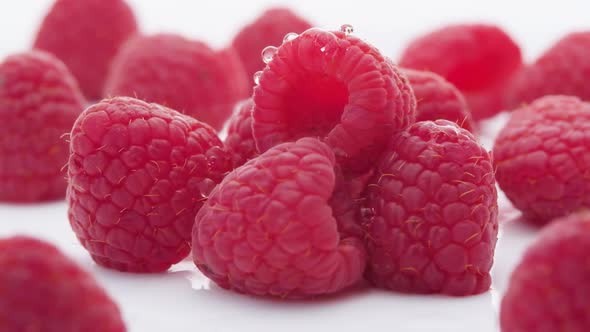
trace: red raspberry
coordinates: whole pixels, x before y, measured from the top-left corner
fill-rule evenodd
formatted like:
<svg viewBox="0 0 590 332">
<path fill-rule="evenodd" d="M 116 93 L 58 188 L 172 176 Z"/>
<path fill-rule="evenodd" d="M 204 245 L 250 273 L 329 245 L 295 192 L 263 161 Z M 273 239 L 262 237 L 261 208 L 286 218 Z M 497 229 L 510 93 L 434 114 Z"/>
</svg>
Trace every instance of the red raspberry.
<svg viewBox="0 0 590 332">
<path fill-rule="evenodd" d="M 540 99 L 529 105 L 515 111 L 512 117 L 495 142 L 494 153 L 497 170 L 496 176 L 499 184 L 507 196 L 526 218 L 534 222 L 543 224 L 557 217 L 563 216 L 583 208 L 590 208 L 590 146 L 586 137 L 590 129 L 590 103 L 583 102 L 576 97 L 558 96 L 549 96 Z"/>
<path fill-rule="evenodd" d="M 54 57 L 43 52 L 34 51 L 7 57 L 0 65 L 0 201 L 31 202 L 63 198 L 67 186 L 61 170 L 67 162 L 68 154 L 68 144 L 62 136 L 70 130 L 75 120 L 84 108 L 85 100 L 75 80 L 64 65 Z"/>
<path fill-rule="evenodd" d="M 414 121 L 415 101 L 409 82 L 388 59 L 384 58 L 376 49 L 363 41 L 345 32 L 330 32 L 311 28 L 301 35 L 282 44 L 260 76 L 259 84 L 254 91 L 253 133 L 258 149 L 263 152 L 280 143 L 308 136 L 321 138 L 334 150 L 337 160 L 346 173 L 362 174 L 369 170 L 391 136 Z"/>
<path fill-rule="evenodd" d="M 35 239 L 23 237 L 0 239 L 0 330 L 5 331 L 81 332 L 86 331 L 119 332 L 126 331 L 119 309 L 89 273 L 83 270 L 53 246 Z"/>
<path fill-rule="evenodd" d="M 587 83 L 590 79 L 590 32 L 579 32 L 570 34 L 561 39 L 532 65 L 527 68 L 517 80 L 511 98 L 511 106 L 519 106 L 524 103 L 528 103 L 547 95 L 566 95 L 577 96 L 584 100 L 590 100 L 590 87 Z"/>
<path fill-rule="evenodd" d="M 264 48 L 269 45 L 279 45 L 287 33 L 301 33 L 313 26 L 304 19 L 300 17 L 287 8 L 278 7 L 267 10 L 253 22 L 244 27 L 234 38 L 232 44 L 239 56 L 249 78 L 253 77 L 254 73 L 264 68 L 264 64 L 261 59 L 261 53 Z"/>
<path fill-rule="evenodd" d="M 430 72 L 410 70 L 403 70 L 410 82 L 417 101 L 416 116 L 416 121 L 423 121 L 445 119 L 456 123 L 463 128 L 470 131 L 474 130 L 470 111 L 461 92 L 453 85 L 438 75 Z"/>
<path fill-rule="evenodd" d="M 193 257 L 196 265 L 203 273 L 222 287 L 249 294 L 299 298 L 336 292 L 361 281 L 366 259 L 366 253 L 360 238 L 340 236 L 338 223 L 329 203 L 332 199 L 336 179 L 334 154 L 328 146 L 313 138 L 304 138 L 300 141 L 278 145 L 229 174 L 211 194 L 208 200 L 197 215 L 193 233 Z"/>
<path fill-rule="evenodd" d="M 567 331 L 572 332 L 584 332 L 590 330 L 590 262 L 588 254 L 590 250 L 590 214 L 584 212 L 561 219 L 542 230 L 538 238 L 526 252 L 522 260 L 512 274 L 509 287 L 502 301 L 500 319 L 502 332 L 538 331 L 551 332 Z"/>
<path fill-rule="evenodd" d="M 193 119 L 161 106 L 123 97 L 113 99 L 102 101 L 85 111 L 75 123 L 71 136 L 68 198 L 70 223 L 79 240 L 98 264 L 121 271 L 140 272 L 155 272 L 164 271 L 187 256 L 190 250 L 191 230 L 195 216 L 212 189 L 232 167 L 230 159 L 213 129 Z"/>
<path fill-rule="evenodd" d="M 112 96 L 129 96 L 164 105 L 191 116 L 219 130 L 230 115 L 235 103 L 248 96 L 246 77 L 237 56 L 232 49 L 214 51 L 202 42 L 192 41 L 176 35 L 161 34 L 152 36 L 138 36 L 128 41 L 114 61 L 110 76 L 106 84 L 105 95 Z"/>
<path fill-rule="evenodd" d="M 506 98 L 509 93 L 511 93 L 512 83 L 520 70 L 518 70 L 511 77 L 493 86 L 480 91 L 470 92 L 464 92 L 463 94 L 471 111 L 473 109 L 472 116 L 478 118 L 475 120 L 481 120 L 490 118 L 507 109 L 509 105 Z"/>
<path fill-rule="evenodd" d="M 234 167 L 238 167 L 242 165 L 247 161 L 258 155 L 258 154 L 252 133 L 252 115 L 253 103 L 251 99 L 249 99 L 239 104 L 236 111 L 229 120 L 228 132 L 226 137 L 225 144 L 232 154 L 233 157 Z"/>
<path fill-rule="evenodd" d="M 34 43 L 34 47 L 54 54 L 67 65 L 79 82 L 83 92 L 90 99 L 99 99 L 102 95 L 103 87 L 108 70 L 121 45 L 132 35 L 137 32 L 137 24 L 133 12 L 123 0 L 57 0 L 43 21 Z"/>
<path fill-rule="evenodd" d="M 404 52 L 400 61 L 400 66 L 420 70 L 427 70 L 437 73 L 452 83 L 464 93 L 476 120 L 491 116 L 502 110 L 502 94 L 497 94 L 500 85 L 504 85 L 522 65 L 522 60 L 520 48 L 503 30 L 496 26 L 480 24 L 462 24 L 447 26 L 420 37 L 413 41 Z M 474 94 L 475 101 L 472 105 L 470 94 Z M 481 99 L 482 94 L 487 96 L 485 102 Z"/>
<path fill-rule="evenodd" d="M 368 187 L 365 213 L 369 256 L 367 278 L 379 287 L 405 292 L 422 293 L 440 293 L 458 296 L 470 295 L 487 291 L 491 283 L 490 270 L 492 266 L 498 229 L 497 214 L 497 197 L 491 157 L 469 132 L 446 120 L 417 123 L 393 139 L 392 144 L 382 158 L 372 182 Z"/>
</svg>

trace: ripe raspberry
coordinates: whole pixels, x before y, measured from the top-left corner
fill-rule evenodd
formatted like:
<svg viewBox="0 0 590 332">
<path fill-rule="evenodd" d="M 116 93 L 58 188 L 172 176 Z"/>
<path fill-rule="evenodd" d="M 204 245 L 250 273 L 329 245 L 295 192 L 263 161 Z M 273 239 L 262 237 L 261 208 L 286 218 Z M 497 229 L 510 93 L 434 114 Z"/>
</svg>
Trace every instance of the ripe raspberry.
<svg viewBox="0 0 590 332">
<path fill-rule="evenodd" d="M 313 138 L 304 138 L 300 141 L 278 145 L 229 174 L 211 194 L 208 200 L 197 215 L 193 233 L 193 258 L 198 268 L 221 287 L 255 295 L 300 298 L 336 292 L 361 281 L 367 254 L 359 238 L 339 236 L 339 226 L 329 203 L 332 199 L 336 179 L 334 154 L 328 146 Z"/>
<path fill-rule="evenodd" d="M 261 59 L 261 53 L 264 48 L 269 45 L 280 45 L 285 35 L 289 33 L 301 33 L 313 26 L 304 19 L 300 17 L 287 8 L 278 7 L 267 10 L 253 22 L 244 27 L 234 38 L 232 44 L 239 56 L 249 78 L 253 77 L 254 73 L 264 68 L 264 64 Z"/>
<path fill-rule="evenodd" d="M 553 332 L 565 331 L 576 332 L 590 331 L 590 316 L 589 312 L 590 302 L 590 262 L 588 254 L 590 250 L 590 214 L 586 212 L 560 219 L 541 231 L 536 241 L 526 252 L 523 259 L 512 274 L 509 287 L 502 301 L 500 319 L 502 332 L 538 331 Z"/>
<path fill-rule="evenodd" d="M 480 91 L 470 92 L 464 92 L 463 94 L 469 106 L 470 110 L 476 110 L 472 112 L 472 116 L 478 118 L 475 120 L 483 120 L 494 116 L 503 111 L 509 109 L 509 105 L 506 100 L 508 94 L 511 93 L 512 83 L 520 70 L 518 70 L 511 77 L 495 85 Z"/>
<path fill-rule="evenodd" d="M 511 98 L 511 106 L 519 106 L 533 101 L 538 98 L 548 95 L 566 95 L 577 96 L 584 100 L 590 100 L 590 88 L 588 84 L 590 77 L 590 32 L 579 32 L 567 35 L 559 41 L 535 62 L 524 71 L 515 84 Z"/>
<path fill-rule="evenodd" d="M 392 144 L 382 158 L 372 182 L 368 187 L 365 210 L 369 258 L 367 278 L 378 287 L 405 292 L 422 293 L 440 293 L 458 296 L 470 295 L 487 291 L 491 283 L 490 274 L 498 231 L 497 212 L 497 197 L 491 157 L 469 132 L 446 120 L 417 123 L 393 139 Z"/>
<path fill-rule="evenodd" d="M 401 57 L 400 66 L 420 70 L 429 70 L 442 76 L 463 92 L 472 111 L 473 118 L 477 120 L 491 116 L 502 110 L 503 106 L 500 102 L 503 98 L 503 94 L 497 94 L 499 87 L 505 84 L 522 65 L 522 58 L 520 49 L 517 45 L 503 30 L 496 26 L 480 24 L 462 24 L 447 26 L 420 37 L 410 44 Z M 486 96 L 485 101 L 481 99 L 482 95 Z"/>
<path fill-rule="evenodd" d="M 121 271 L 140 272 L 155 272 L 164 271 L 184 258 L 190 251 L 191 228 L 196 214 L 212 189 L 232 167 L 230 159 L 213 129 L 193 119 L 161 106 L 123 97 L 100 102 L 86 110 L 75 123 L 71 136 L 68 198 L 70 223 L 79 240 L 98 264 Z"/>
<path fill-rule="evenodd" d="M 68 159 L 68 146 L 62 135 L 70 130 L 75 120 L 84 108 L 85 100 L 75 80 L 64 65 L 51 55 L 37 51 L 8 56 L 0 65 L 0 201 L 31 202 L 64 198 L 67 183 L 61 171 Z"/>
<path fill-rule="evenodd" d="M 438 75 L 430 72 L 410 70 L 404 70 L 404 74 L 408 77 L 417 100 L 416 117 L 416 121 L 432 121 L 442 119 L 448 120 L 456 123 L 463 128 L 470 131 L 474 130 L 470 111 L 461 92 L 450 83 Z"/>
<path fill-rule="evenodd" d="M 77 79 L 85 95 L 90 99 L 100 99 L 108 70 L 113 59 L 122 44 L 137 31 L 137 24 L 133 12 L 123 0 L 57 0 L 43 21 L 34 43 L 34 47 L 54 54 L 65 63 Z"/>
<path fill-rule="evenodd" d="M 543 224 L 557 217 L 563 216 L 583 208 L 590 208 L 590 146 L 586 137 L 590 127 L 590 103 L 583 102 L 576 97 L 558 96 L 549 96 L 540 99 L 529 105 L 515 111 L 512 117 L 495 142 L 494 153 L 497 170 L 496 176 L 499 184 L 507 196 L 526 218 L 536 223 Z"/>
<path fill-rule="evenodd" d="M 260 76 L 259 85 L 254 89 L 253 133 L 258 149 L 263 152 L 280 143 L 308 136 L 321 138 L 334 150 L 338 162 L 346 173 L 362 174 L 369 170 L 394 133 L 413 123 L 415 114 L 415 98 L 408 81 L 389 60 L 385 58 L 372 46 L 345 32 L 330 32 L 311 28 L 301 35 L 282 44 Z"/>
<path fill-rule="evenodd" d="M 238 167 L 242 165 L 247 161 L 258 155 L 258 154 L 252 133 L 252 115 L 253 103 L 251 99 L 249 99 L 239 104 L 236 111 L 229 120 L 229 126 L 225 144 L 232 154 L 233 158 L 234 167 Z"/>
<path fill-rule="evenodd" d="M 118 307 L 98 284 L 90 274 L 83 270 L 53 246 L 35 239 L 23 237 L 0 239 L 0 330 L 5 331 L 81 332 L 86 331 L 124 332 L 126 329 Z"/>
<path fill-rule="evenodd" d="M 214 51 L 202 42 L 192 41 L 176 35 L 162 34 L 151 36 L 138 36 L 128 41 L 115 59 L 105 89 L 105 96 L 128 96 L 165 105 L 207 123 L 219 130 L 230 115 L 235 103 L 248 96 L 246 77 L 237 57 L 232 49 Z"/>
</svg>

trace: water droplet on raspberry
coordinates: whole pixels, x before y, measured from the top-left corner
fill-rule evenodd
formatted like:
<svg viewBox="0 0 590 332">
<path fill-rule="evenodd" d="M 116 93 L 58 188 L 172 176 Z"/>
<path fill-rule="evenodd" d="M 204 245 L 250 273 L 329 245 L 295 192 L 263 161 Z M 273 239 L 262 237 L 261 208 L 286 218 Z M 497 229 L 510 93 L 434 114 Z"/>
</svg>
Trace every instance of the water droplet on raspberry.
<svg viewBox="0 0 590 332">
<path fill-rule="evenodd" d="M 352 34 L 354 31 L 354 29 L 352 25 L 348 24 L 345 24 L 340 27 L 340 31 L 348 35 Z"/>
<path fill-rule="evenodd" d="M 273 46 L 268 46 L 264 48 L 261 54 L 263 62 L 266 64 L 270 63 L 274 57 L 278 50 L 278 48 Z"/>
<path fill-rule="evenodd" d="M 286 34 L 283 39 L 283 43 L 289 42 L 295 39 L 299 36 L 297 33 L 292 32 L 287 34 Z"/>
<path fill-rule="evenodd" d="M 260 81 L 260 77 L 262 76 L 262 71 L 260 71 L 256 72 L 253 76 L 253 79 L 256 85 L 258 85 Z"/>
</svg>

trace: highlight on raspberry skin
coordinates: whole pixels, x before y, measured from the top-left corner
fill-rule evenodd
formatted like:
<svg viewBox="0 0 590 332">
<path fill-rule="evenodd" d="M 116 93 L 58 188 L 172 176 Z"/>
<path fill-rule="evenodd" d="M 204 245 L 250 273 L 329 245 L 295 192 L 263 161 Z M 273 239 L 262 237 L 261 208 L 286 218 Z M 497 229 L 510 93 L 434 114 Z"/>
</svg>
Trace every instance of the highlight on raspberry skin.
<svg viewBox="0 0 590 332">
<path fill-rule="evenodd" d="M 298 15 L 288 8 L 276 7 L 265 11 L 254 21 L 242 28 L 233 39 L 232 46 L 236 51 L 240 58 L 248 78 L 253 77 L 254 73 L 264 68 L 265 64 L 261 59 L 261 50 L 270 45 L 279 45 L 283 40 L 284 36 L 290 33 L 295 33 L 299 34 L 312 27 L 308 21 Z"/>
<path fill-rule="evenodd" d="M 105 88 L 105 97 L 126 96 L 160 104 L 186 114 L 219 130 L 230 116 L 236 102 L 249 97 L 248 80 L 238 57 L 232 48 L 214 50 L 203 42 L 191 40 L 178 35 L 168 34 L 158 34 L 150 36 L 137 36 L 127 41 L 113 62 Z"/>
<path fill-rule="evenodd" d="M 457 123 L 461 127 L 469 131 L 473 131 L 474 127 L 471 112 L 461 92 L 452 84 L 440 76 L 431 72 L 412 70 L 402 70 L 409 80 L 415 95 L 417 101 L 416 116 L 416 121 L 425 121 L 446 120 Z"/>
<path fill-rule="evenodd" d="M 67 184 L 62 169 L 68 160 L 68 145 L 64 133 L 68 132 L 79 114 L 83 111 L 86 102 L 74 78 L 62 62 L 51 55 L 40 51 L 31 51 L 9 56 L 0 63 L 0 201 L 18 203 L 30 203 L 62 199 L 65 195 Z"/>
<path fill-rule="evenodd" d="M 126 330 L 119 308 L 88 272 L 84 271 L 52 245 L 33 238 L 17 236 L 0 240 L 0 319 L 2 331 L 22 331 L 73 332 L 88 331 L 125 332 Z"/>
<path fill-rule="evenodd" d="M 491 157 L 469 132 L 446 120 L 419 122 L 393 138 L 391 144 L 379 163 L 373 178 L 369 184 L 363 212 L 369 258 L 366 276 L 375 286 L 397 291 L 413 293 L 439 293 L 457 296 L 477 294 L 487 291 L 491 284 L 490 270 L 492 266 L 498 230 L 498 216 L 497 195 Z"/>
<path fill-rule="evenodd" d="M 228 127 L 227 136 L 224 143 L 232 154 L 233 163 L 236 168 L 242 165 L 249 160 L 252 159 L 258 155 L 258 153 L 252 132 L 252 117 L 253 103 L 251 99 L 249 99 L 240 103 L 236 106 L 236 110 L 228 122 Z"/>
<path fill-rule="evenodd" d="M 330 148 L 315 138 L 304 138 L 294 142 L 281 144 L 271 149 L 232 172 L 214 189 L 206 203 L 197 215 L 193 231 L 193 259 L 198 268 L 221 287 L 252 295 L 286 298 L 307 298 L 336 292 L 361 282 L 366 260 L 366 253 L 362 239 L 352 236 L 341 236 L 338 222 L 333 214 L 330 204 L 336 186 L 335 157 Z"/>
<path fill-rule="evenodd" d="M 513 76 L 522 66 L 522 57 L 520 48 L 512 38 L 499 27 L 487 24 L 456 24 L 443 27 L 416 38 L 402 53 L 399 63 L 401 67 L 418 70 L 428 70 L 440 75 L 453 84 L 465 95 L 472 111 L 473 119 L 478 120 L 490 117 L 504 110 L 505 89 L 502 88 L 509 84 Z"/>
<path fill-rule="evenodd" d="M 136 272 L 159 272 L 164 271 L 187 256 L 190 251 L 191 231 L 195 216 L 213 188 L 232 168 L 231 158 L 214 130 L 207 125 L 165 107 L 125 97 L 104 100 L 88 109 L 77 120 L 72 130 L 68 173 L 69 181 L 68 193 L 69 219 L 72 228 L 81 243 L 99 265 L 121 271 Z"/>
<path fill-rule="evenodd" d="M 590 316 L 587 311 L 590 304 L 590 266 L 587 262 L 590 249 L 590 214 L 585 211 L 556 220 L 542 230 L 533 244 L 528 248 L 519 264 L 512 274 L 508 288 L 501 303 L 500 322 L 502 332 L 539 331 L 555 332 L 566 331 L 590 331 Z"/>
<path fill-rule="evenodd" d="M 590 149 L 588 134 L 590 130 L 590 103 L 584 102 L 577 97 L 563 96 L 547 96 L 514 111 L 509 121 L 496 140 L 494 148 L 495 164 L 497 169 L 496 176 L 499 185 L 515 207 L 521 211 L 527 221 L 542 225 L 555 218 L 565 216 L 573 212 L 590 207 L 590 180 L 588 176 L 590 169 L 590 160 L 588 156 Z"/>
<path fill-rule="evenodd" d="M 415 98 L 408 80 L 390 60 L 382 56 L 377 49 L 351 34 L 349 30 L 331 32 L 313 28 L 297 36 L 291 35 L 277 48 L 276 53 L 258 77 L 258 84 L 254 90 L 253 133 L 258 149 L 263 152 L 280 143 L 296 140 L 303 137 L 319 137 L 333 149 L 337 160 L 346 174 L 360 175 L 367 172 L 384 149 L 391 136 L 414 122 L 415 112 Z"/>
<path fill-rule="evenodd" d="M 138 27 L 133 11 L 125 1 L 121 0 L 56 0 L 48 13 L 42 22 L 34 42 L 34 48 L 46 51 L 53 54 L 67 65 L 78 81 L 84 94 L 91 100 L 99 100 L 102 96 L 103 88 L 110 65 L 121 46 L 128 38 L 137 33 Z"/>
</svg>

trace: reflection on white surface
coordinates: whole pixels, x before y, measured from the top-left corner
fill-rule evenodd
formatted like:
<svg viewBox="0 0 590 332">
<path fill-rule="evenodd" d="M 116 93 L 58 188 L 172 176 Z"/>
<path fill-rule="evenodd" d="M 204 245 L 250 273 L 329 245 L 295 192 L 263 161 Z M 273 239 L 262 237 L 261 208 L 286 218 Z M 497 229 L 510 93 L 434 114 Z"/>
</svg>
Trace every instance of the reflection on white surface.
<svg viewBox="0 0 590 332">
<path fill-rule="evenodd" d="M 121 273 L 96 266 L 78 243 L 67 222 L 65 203 L 55 203 L 36 206 L 14 206 L 0 205 L 0 237 L 18 234 L 30 234 L 55 243 L 67 254 L 96 276 L 99 281 L 120 304 L 131 332 L 192 331 L 237 331 L 276 332 L 324 331 L 337 330 L 342 332 L 355 331 L 425 331 L 472 332 L 475 325 L 480 332 L 497 332 L 497 315 L 501 294 L 505 291 L 510 273 L 524 250 L 534 236 L 535 228 L 518 221 L 519 215 L 502 196 L 500 200 L 502 221 L 502 235 L 499 241 L 493 271 L 493 290 L 478 296 L 459 298 L 399 294 L 370 288 L 366 285 L 341 294 L 309 301 L 285 301 L 250 297 L 223 290 L 211 282 L 196 269 L 189 257 L 172 268 L 168 273 L 147 275 Z"/>
</svg>

